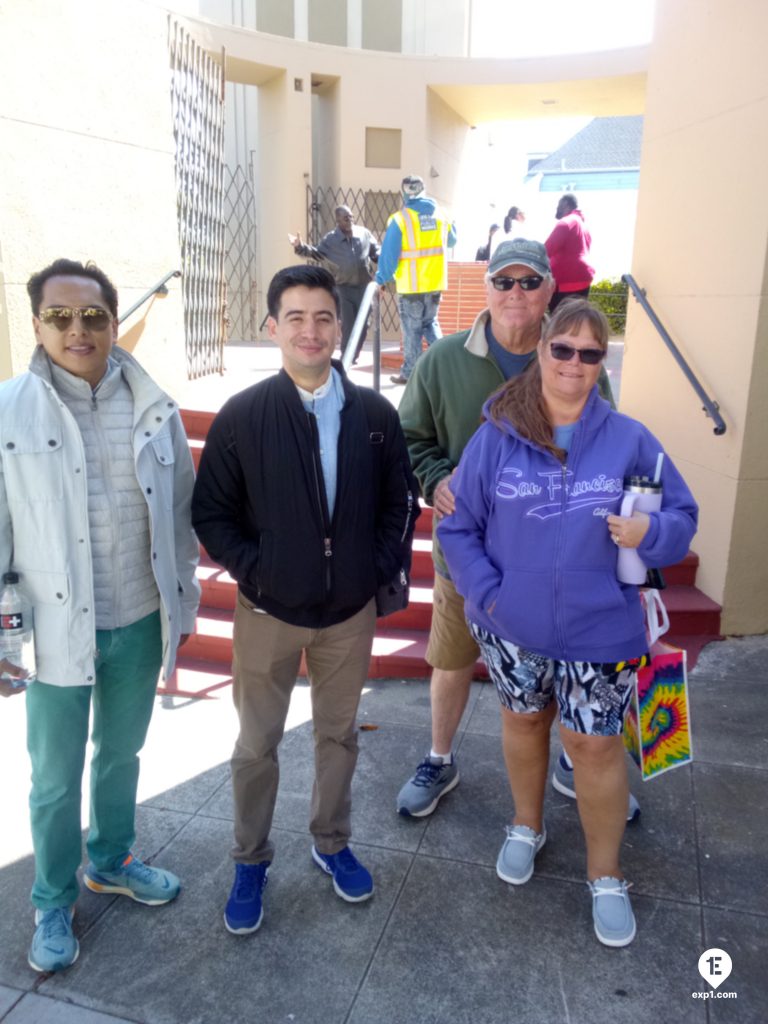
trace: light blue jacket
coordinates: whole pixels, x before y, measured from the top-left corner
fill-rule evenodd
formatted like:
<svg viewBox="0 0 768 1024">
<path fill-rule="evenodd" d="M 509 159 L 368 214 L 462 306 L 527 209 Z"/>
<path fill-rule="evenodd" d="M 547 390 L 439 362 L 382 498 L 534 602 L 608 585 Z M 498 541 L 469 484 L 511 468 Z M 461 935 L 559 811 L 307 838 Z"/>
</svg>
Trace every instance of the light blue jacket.
<svg viewBox="0 0 768 1024">
<path fill-rule="evenodd" d="M 66 686 L 94 684 L 96 655 L 93 572 L 88 523 L 88 499 L 83 441 L 75 420 L 53 387 L 48 358 L 39 346 L 30 362 L 30 371 L 0 385 L 0 571 L 16 570 L 33 604 L 38 678 L 52 685 Z M 116 346 L 110 355 L 118 362 L 135 398 L 133 440 L 137 478 L 144 492 L 149 512 L 153 571 L 160 595 L 164 674 L 172 672 L 181 633 L 192 633 L 201 591 L 194 575 L 200 553 L 189 515 L 195 472 L 176 403 L 157 386 L 132 356 Z"/>
</svg>

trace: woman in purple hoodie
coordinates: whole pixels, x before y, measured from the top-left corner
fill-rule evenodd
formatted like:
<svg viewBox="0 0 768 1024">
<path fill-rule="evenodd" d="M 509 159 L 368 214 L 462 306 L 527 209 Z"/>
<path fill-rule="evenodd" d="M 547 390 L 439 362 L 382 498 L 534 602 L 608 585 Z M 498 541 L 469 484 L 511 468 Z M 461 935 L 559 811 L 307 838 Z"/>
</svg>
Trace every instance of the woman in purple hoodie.
<svg viewBox="0 0 768 1024">
<path fill-rule="evenodd" d="M 626 946 L 635 936 L 635 923 L 619 858 L 629 798 L 621 731 L 637 670 L 646 661 L 647 644 L 638 587 L 619 582 L 616 573 L 618 547 L 634 547 L 647 567 L 663 567 L 685 556 L 697 525 L 697 504 L 669 457 L 663 458 L 661 511 L 619 516 L 625 477 L 653 476 L 662 445 L 641 423 L 615 411 L 599 396 L 596 381 L 607 350 L 608 326 L 602 313 L 582 298 L 561 304 L 546 326 L 536 357 L 524 374 L 511 380 L 486 402 L 484 422 L 466 448 L 451 485 L 456 497 L 456 511 L 439 524 L 438 534 L 458 591 L 464 596 L 467 620 L 482 652 L 501 701 L 503 748 L 516 813 L 497 861 L 497 874 L 508 883 L 523 884 L 532 876 L 535 856 L 546 841 L 543 803 L 548 767 L 550 726 L 557 711 L 563 747 L 573 762 L 578 807 L 587 847 L 587 877 L 593 900 L 593 920 L 598 940 L 609 946 Z"/>
</svg>

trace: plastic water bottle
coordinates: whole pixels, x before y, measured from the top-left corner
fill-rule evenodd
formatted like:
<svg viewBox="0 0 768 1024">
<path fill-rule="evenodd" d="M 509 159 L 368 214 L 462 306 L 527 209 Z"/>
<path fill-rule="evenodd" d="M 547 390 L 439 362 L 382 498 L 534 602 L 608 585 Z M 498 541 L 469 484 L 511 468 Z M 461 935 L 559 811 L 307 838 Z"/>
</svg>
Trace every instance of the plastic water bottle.
<svg viewBox="0 0 768 1024">
<path fill-rule="evenodd" d="M 0 678 L 15 688 L 22 689 L 29 683 L 36 679 L 36 670 L 32 606 L 20 586 L 18 573 L 11 571 L 2 576 L 3 588 L 0 594 Z"/>
</svg>

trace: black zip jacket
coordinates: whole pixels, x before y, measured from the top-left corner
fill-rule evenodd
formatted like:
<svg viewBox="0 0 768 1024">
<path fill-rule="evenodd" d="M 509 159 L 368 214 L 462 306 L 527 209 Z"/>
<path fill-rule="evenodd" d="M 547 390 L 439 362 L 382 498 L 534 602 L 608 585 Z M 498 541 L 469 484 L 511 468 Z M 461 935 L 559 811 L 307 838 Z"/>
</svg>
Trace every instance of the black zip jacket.
<svg viewBox="0 0 768 1024">
<path fill-rule="evenodd" d="M 340 362 L 333 364 L 342 375 L 345 395 L 338 444 L 337 488 L 333 519 L 329 522 L 315 417 L 304 409 L 295 385 L 284 370 L 232 397 L 218 413 L 207 436 L 193 496 L 192 521 L 199 538 L 212 559 L 225 568 L 251 603 L 288 624 L 317 629 L 339 623 L 359 611 L 374 595 L 377 587 L 392 580 L 402 566 L 409 568 L 413 528 L 418 515 L 417 490 L 397 412 L 388 401 L 369 389 L 358 388 L 345 378 Z"/>
</svg>

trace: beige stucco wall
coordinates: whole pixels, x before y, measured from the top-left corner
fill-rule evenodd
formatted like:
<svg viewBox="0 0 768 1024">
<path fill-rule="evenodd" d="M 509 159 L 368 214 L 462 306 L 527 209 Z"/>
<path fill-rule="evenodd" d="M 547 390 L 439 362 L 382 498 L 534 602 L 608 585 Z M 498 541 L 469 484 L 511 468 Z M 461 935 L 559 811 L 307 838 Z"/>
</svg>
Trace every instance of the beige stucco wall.
<svg viewBox="0 0 768 1024">
<path fill-rule="evenodd" d="M 65 5 L 52 0 L 3 0 L 0 11 L 0 229 L 6 302 L 0 308 L 0 333 L 8 331 L 9 351 L 0 371 L 6 376 L 25 370 L 34 345 L 25 283 L 30 274 L 58 257 L 95 260 L 116 281 L 123 310 L 179 262 L 167 40 L 167 16 L 161 9 L 133 0 L 114 5 L 91 0 Z M 177 279 L 170 283 L 170 294 L 132 322 L 134 352 L 151 373 L 168 389 L 186 376 L 180 286 Z"/>
<path fill-rule="evenodd" d="M 768 499 L 768 420 L 764 398 L 768 384 L 768 314 L 766 310 L 766 244 L 768 225 L 764 170 L 768 156 L 768 77 L 763 50 L 768 31 L 768 7 L 760 0 L 733 5 L 725 0 L 712 0 L 691 14 L 690 3 L 658 3 L 649 72 L 633 269 L 634 276 L 708 392 L 719 403 L 728 433 L 716 438 L 698 400 L 639 307 L 631 302 L 623 376 L 621 408 L 648 423 L 667 447 L 701 503 L 701 525 L 694 546 L 702 558 L 697 584 L 724 605 L 723 630 L 729 633 L 753 633 L 768 630 L 768 546 L 765 542 L 765 510 Z"/>
</svg>

